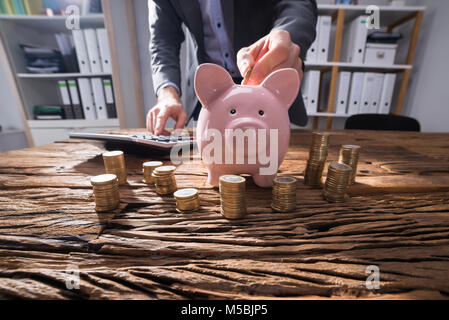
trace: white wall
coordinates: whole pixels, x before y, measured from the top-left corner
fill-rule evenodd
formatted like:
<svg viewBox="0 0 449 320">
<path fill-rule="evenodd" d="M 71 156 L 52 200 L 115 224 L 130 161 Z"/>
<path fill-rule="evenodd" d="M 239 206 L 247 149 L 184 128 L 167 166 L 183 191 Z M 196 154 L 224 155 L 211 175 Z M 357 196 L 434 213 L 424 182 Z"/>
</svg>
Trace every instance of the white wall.
<svg viewBox="0 0 449 320">
<path fill-rule="evenodd" d="M 6 71 L 3 64 L 0 63 L 0 118 L 0 124 L 3 128 L 3 130 L 8 129 L 18 129 L 23 130 L 23 126 L 14 97 L 12 93 L 12 89 L 6 75 Z M 0 47 L 0 51 L 4 49 Z M 0 42 L 0 46 L 2 45 Z"/>
<path fill-rule="evenodd" d="M 2 132 L 0 132 L 0 152 L 1 152 L 28 147 L 25 135 L 23 131 L 23 124 L 20 117 L 12 91 L 13 89 L 8 81 L 4 64 L 0 62 L 0 124 L 2 127 Z M 1 51 L 4 47 L 0 47 Z"/>
<path fill-rule="evenodd" d="M 424 15 L 422 27 L 414 61 L 414 67 L 404 107 L 403 114 L 413 117 L 419 120 L 422 127 L 422 131 L 431 132 L 449 132 L 449 87 L 448 83 L 449 69 L 449 1 L 445 0 L 408 0 L 407 4 L 414 5 L 425 5 L 427 9 Z"/>
</svg>

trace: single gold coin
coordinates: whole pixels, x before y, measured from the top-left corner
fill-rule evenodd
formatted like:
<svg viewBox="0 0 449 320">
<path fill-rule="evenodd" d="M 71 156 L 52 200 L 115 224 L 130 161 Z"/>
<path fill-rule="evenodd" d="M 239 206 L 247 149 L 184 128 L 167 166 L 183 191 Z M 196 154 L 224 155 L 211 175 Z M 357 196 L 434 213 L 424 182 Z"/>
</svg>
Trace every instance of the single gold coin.
<svg viewBox="0 0 449 320">
<path fill-rule="evenodd" d="M 161 175 L 167 175 L 173 173 L 176 169 L 176 167 L 174 166 L 162 166 L 155 168 L 153 172 L 156 174 Z"/>
<path fill-rule="evenodd" d="M 109 151 L 102 153 L 103 157 L 108 158 L 113 158 L 118 157 L 124 155 L 123 151 L 115 150 L 117 151 Z"/>
<path fill-rule="evenodd" d="M 220 179 L 226 182 L 235 183 L 241 183 L 245 181 L 245 179 L 243 177 L 235 175 L 224 175 L 220 177 Z"/>
<path fill-rule="evenodd" d="M 114 174 L 104 174 L 96 176 L 95 176 L 91 178 L 91 184 L 94 186 L 99 186 L 111 184 L 117 181 L 117 176 Z"/>
<path fill-rule="evenodd" d="M 146 167 L 155 168 L 163 165 L 164 164 L 160 161 L 150 161 L 143 163 L 143 167 Z"/>
<path fill-rule="evenodd" d="M 198 190 L 193 188 L 184 188 L 186 189 L 181 189 L 176 191 L 173 195 L 177 198 L 182 199 L 190 198 L 198 195 Z"/>
</svg>

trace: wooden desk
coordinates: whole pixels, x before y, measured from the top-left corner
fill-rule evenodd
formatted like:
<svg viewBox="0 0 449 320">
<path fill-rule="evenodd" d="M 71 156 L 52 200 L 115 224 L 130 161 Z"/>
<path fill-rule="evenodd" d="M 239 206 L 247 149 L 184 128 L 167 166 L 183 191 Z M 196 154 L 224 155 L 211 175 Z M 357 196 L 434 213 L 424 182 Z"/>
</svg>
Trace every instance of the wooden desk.
<svg viewBox="0 0 449 320">
<path fill-rule="evenodd" d="M 206 172 L 199 163 L 183 164 L 177 170 L 176 177 L 179 187 L 195 187 L 200 189 L 202 208 L 198 213 L 176 214 L 174 200 L 170 197 L 162 198 L 141 182 L 141 164 L 151 158 L 126 154 L 130 186 L 122 187 L 122 208 L 111 214 L 96 214 L 88 177 L 103 173 L 101 153 L 105 150 L 100 143 L 77 140 L 64 141 L 41 147 L 0 154 L 0 298 L 84 298 L 97 299 L 120 298 L 169 299 L 192 298 L 394 298 L 449 298 L 449 134 L 437 134 L 385 132 L 337 131 L 331 139 L 329 160 L 337 160 L 339 145 L 348 143 L 362 145 L 358 182 L 351 190 L 351 199 L 345 204 L 329 204 L 322 199 L 321 191 L 304 186 L 302 180 L 311 132 L 294 131 L 291 149 L 281 168 L 281 173 L 298 177 L 298 209 L 293 213 L 274 213 L 270 210 L 271 190 L 257 188 L 249 178 L 247 186 L 248 217 L 232 223 L 219 215 L 219 198 L 217 190 L 205 187 Z M 380 268 L 380 290 L 368 290 L 365 285 L 366 269 L 370 264 Z M 81 276 L 80 290 L 66 289 L 67 266 L 78 266 Z"/>
</svg>

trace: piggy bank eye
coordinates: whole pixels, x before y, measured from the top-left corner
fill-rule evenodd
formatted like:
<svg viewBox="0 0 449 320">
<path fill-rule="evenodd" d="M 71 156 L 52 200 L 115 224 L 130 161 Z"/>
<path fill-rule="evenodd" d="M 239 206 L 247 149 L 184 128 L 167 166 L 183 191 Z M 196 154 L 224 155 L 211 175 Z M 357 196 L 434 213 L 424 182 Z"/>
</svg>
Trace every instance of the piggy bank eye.
<svg viewBox="0 0 449 320">
<path fill-rule="evenodd" d="M 230 112 L 231 114 L 235 114 L 236 112 L 236 110 L 235 109 L 231 109 Z"/>
<path fill-rule="evenodd" d="M 264 115 L 264 111 L 263 110 L 259 110 L 259 112 L 258 112 L 260 116 L 263 116 Z"/>
</svg>

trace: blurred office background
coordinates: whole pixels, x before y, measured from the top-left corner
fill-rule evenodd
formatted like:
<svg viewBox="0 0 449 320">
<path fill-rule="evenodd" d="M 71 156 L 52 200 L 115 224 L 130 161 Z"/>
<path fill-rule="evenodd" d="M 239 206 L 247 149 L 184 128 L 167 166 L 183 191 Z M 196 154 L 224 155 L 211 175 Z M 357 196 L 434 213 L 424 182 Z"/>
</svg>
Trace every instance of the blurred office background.
<svg viewBox="0 0 449 320">
<path fill-rule="evenodd" d="M 115 128 L 144 127 L 144 116 L 156 101 L 152 84 L 150 58 L 148 50 L 149 41 L 147 0 L 104 0 L 102 8 L 94 7 L 91 12 L 84 7 L 82 12 L 88 17 L 81 20 L 81 29 L 106 29 L 111 51 L 111 70 L 100 70 L 91 75 L 80 70 L 57 72 L 53 75 L 29 75 L 22 50 L 18 47 L 19 42 L 26 42 L 35 45 L 59 47 L 53 34 L 60 33 L 72 33 L 65 30 L 65 20 L 58 16 L 58 8 L 54 8 L 54 16 L 36 18 L 31 15 L 27 17 L 26 12 L 22 15 L 4 13 L 0 14 L 0 30 L 2 37 L 0 47 L 0 83 L 0 152 L 48 143 L 67 138 L 70 131 L 99 131 Z M 449 73 L 449 64 L 447 60 L 449 45 L 445 40 L 449 31 L 449 2 L 445 0 L 405 0 L 405 6 L 426 7 L 421 26 L 410 78 L 402 108 L 401 115 L 412 117 L 419 121 L 423 132 L 449 132 L 449 109 L 448 105 L 449 97 L 446 78 Z M 63 104 L 60 88 L 60 83 L 75 81 L 79 88 L 80 79 L 91 81 L 95 78 L 111 82 L 114 92 L 114 104 L 116 108 L 116 114 L 108 114 L 102 119 L 57 119 L 45 118 L 47 109 L 33 109 L 38 105 L 58 106 Z M 404 65 L 408 54 L 408 44 L 412 36 L 414 19 L 394 30 L 402 34 L 403 39 L 399 40 L 394 65 Z M 384 67 L 369 69 L 362 67 L 358 69 L 351 65 L 343 67 L 340 71 L 397 73 L 391 108 L 396 105 L 404 69 Z M 360 0 L 358 5 L 369 5 L 390 6 L 390 0 Z M 325 129 L 327 117 L 317 115 L 310 118 L 307 128 L 312 128 L 315 118 L 320 119 L 314 124 Z M 342 129 L 348 116 L 337 116 L 332 118 L 331 128 Z M 331 32 L 328 61 L 332 60 L 336 29 L 334 22 Z M 326 70 L 326 63 L 315 62 L 316 69 L 322 72 Z M 322 6 L 335 4 L 333 0 L 318 0 L 318 4 Z M 327 98 L 323 97 L 320 103 L 320 108 L 327 107 Z M 36 112 L 43 111 L 42 120 L 36 120 Z M 183 64 L 184 50 L 183 46 L 180 58 Z M 81 6 L 86 6 L 86 1 L 78 1 Z M 322 10 L 320 14 L 328 15 L 329 11 Z M 29 34 L 30 28 L 37 32 Z M 317 113 L 327 111 L 316 109 Z M 38 38 L 36 34 L 45 34 Z M 382 10 L 380 17 L 382 26 Z"/>
</svg>

